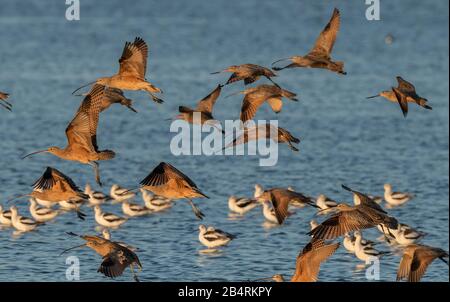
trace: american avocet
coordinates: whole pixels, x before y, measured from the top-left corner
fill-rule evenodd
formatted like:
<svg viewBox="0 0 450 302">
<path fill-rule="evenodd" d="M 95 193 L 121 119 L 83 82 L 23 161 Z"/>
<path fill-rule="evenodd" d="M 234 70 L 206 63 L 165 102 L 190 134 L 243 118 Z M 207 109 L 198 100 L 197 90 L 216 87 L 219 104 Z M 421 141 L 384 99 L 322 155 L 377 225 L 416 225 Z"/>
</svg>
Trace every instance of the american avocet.
<svg viewBox="0 0 450 302">
<path fill-rule="evenodd" d="M 262 202 L 263 208 L 262 206 L 263 215 L 267 221 L 268 221 L 275 224 L 279 224 L 278 220 L 276 216 L 275 211 L 270 201 L 264 200 Z"/>
<path fill-rule="evenodd" d="M 316 201 L 316 205 L 318 206 L 323 210 L 332 208 L 337 206 L 338 203 L 335 201 L 329 198 L 323 194 L 321 194 L 317 197 Z"/>
<path fill-rule="evenodd" d="M 328 259 L 339 247 L 341 243 L 335 243 L 326 245 L 324 240 L 318 239 L 312 239 L 303 249 L 299 254 L 296 259 L 296 268 L 295 272 L 290 281 L 293 282 L 314 282 L 318 281 L 318 276 L 320 269 L 321 263 Z M 272 280 L 276 282 L 283 282 L 284 280 L 283 275 L 278 274 L 269 278 L 257 279 L 260 280 Z"/>
<path fill-rule="evenodd" d="M 66 252 L 75 248 L 86 246 L 92 249 L 104 259 L 97 271 L 108 277 L 114 278 L 120 276 L 122 274 L 126 267 L 130 267 L 132 273 L 135 280 L 139 281 L 134 271 L 134 266 L 136 266 L 142 270 L 142 266 L 137 255 L 129 249 L 117 243 L 98 236 L 81 235 L 81 236 L 71 232 L 67 233 L 73 236 L 77 236 L 85 240 L 85 244 L 68 249 L 62 252 L 61 255 Z"/>
<path fill-rule="evenodd" d="M 215 248 L 226 245 L 232 240 L 237 236 L 235 236 L 219 229 L 211 228 L 213 227 L 208 228 L 204 225 L 200 225 L 199 228 L 199 241 L 204 245 L 209 248 Z"/>
<path fill-rule="evenodd" d="M 107 201 L 111 199 L 112 198 L 102 192 L 92 190 L 90 184 L 86 184 L 84 192 L 85 194 L 89 195 L 89 199 L 88 200 L 90 205 L 98 205 L 102 204 Z"/>
<path fill-rule="evenodd" d="M 244 85 L 250 84 L 258 80 L 262 76 L 266 77 L 269 80 L 274 84 L 278 86 L 271 78 L 277 76 L 271 69 L 261 66 L 254 64 L 243 64 L 239 65 L 232 65 L 221 71 L 210 73 L 213 74 L 217 74 L 223 72 L 231 72 L 232 74 L 228 80 L 225 85 L 242 80 L 244 80 Z"/>
<path fill-rule="evenodd" d="M 11 215 L 11 210 L 3 210 L 3 208 L 1 204 L 0 205 L 0 225 L 7 226 L 12 226 Z"/>
<path fill-rule="evenodd" d="M 374 248 L 370 245 L 364 245 L 361 243 L 362 239 L 362 236 L 360 231 L 355 231 L 354 234 L 355 238 L 354 251 L 357 258 L 363 261 L 367 261 L 368 260 L 372 257 L 378 257 L 376 258 L 382 257 L 380 256 L 390 253 L 383 251 L 379 251 Z"/>
<path fill-rule="evenodd" d="M 125 243 L 116 241 L 116 243 L 124 247 L 129 249 L 134 252 L 138 250 L 139 249 L 135 247 L 130 245 L 126 244 Z M 102 231 L 102 234 L 103 238 L 108 239 L 106 240 L 111 240 L 111 235 L 108 229 L 106 228 L 105 227 Z"/>
<path fill-rule="evenodd" d="M 318 226 L 319 225 L 317 221 L 313 219 L 313 220 L 310 221 L 310 228 L 311 230 Z"/>
<path fill-rule="evenodd" d="M 254 118 L 255 115 L 260 106 L 267 102 L 275 113 L 279 113 L 281 111 L 283 103 L 282 100 L 283 97 L 293 101 L 298 101 L 296 94 L 287 90 L 283 89 L 278 86 L 272 85 L 267 85 L 263 84 L 256 87 L 248 88 L 243 91 L 237 92 L 240 94 L 244 94 L 245 96 L 242 103 L 240 116 L 240 120 L 244 123 Z"/>
<path fill-rule="evenodd" d="M 103 213 L 99 205 L 95 205 L 97 206 L 94 206 L 95 220 L 101 226 L 114 228 L 118 227 L 127 221 L 127 218 L 124 218 L 111 213 Z"/>
<path fill-rule="evenodd" d="M 383 200 L 383 197 L 374 195 L 366 195 L 371 199 L 376 203 L 379 204 L 381 204 Z M 359 205 L 361 202 L 360 198 L 358 194 L 353 194 L 353 201 L 355 205 Z"/>
<path fill-rule="evenodd" d="M 115 200 L 119 202 L 132 199 L 135 197 L 136 193 L 133 192 L 116 184 L 113 184 L 110 190 L 110 196 Z"/>
<path fill-rule="evenodd" d="M 403 192 L 393 192 L 392 190 L 392 186 L 389 184 L 385 184 L 384 187 L 384 198 L 389 205 L 392 206 L 398 206 L 403 204 L 407 202 L 412 199 L 414 195 L 409 193 Z"/>
<path fill-rule="evenodd" d="M 153 212 L 158 212 L 166 210 L 172 207 L 173 203 L 171 199 L 166 198 L 162 196 L 155 195 L 152 193 L 141 188 L 140 190 L 144 201 L 145 206 Z"/>
<path fill-rule="evenodd" d="M 146 72 L 148 52 L 148 47 L 145 41 L 141 37 L 136 37 L 134 42 L 126 42 L 121 56 L 119 60 L 120 66 L 118 73 L 110 77 L 106 77 L 98 78 L 95 83 L 109 87 L 125 90 L 140 90 L 147 91 L 154 102 L 159 103 L 163 103 L 163 100 L 155 96 L 154 93 L 162 93 L 162 91 L 146 80 Z M 74 91 L 73 94 L 80 89 L 93 83 L 91 83 L 82 86 Z"/>
<path fill-rule="evenodd" d="M 288 215 L 288 211 L 289 205 L 294 200 L 303 204 L 318 208 L 314 202 L 311 198 L 306 196 L 301 193 L 281 188 L 272 188 L 274 189 L 265 190 L 258 198 L 258 200 L 264 200 L 271 201 L 279 224 L 282 224 L 285 219 Z"/>
<path fill-rule="evenodd" d="M 440 259 L 448 265 L 448 261 L 444 259 L 449 257 L 448 252 L 442 249 L 424 245 L 413 244 L 406 247 L 403 254 L 398 270 L 397 275 L 397 282 L 403 279 L 407 279 L 408 282 L 419 282 L 429 265 L 436 259 Z"/>
<path fill-rule="evenodd" d="M 30 212 L 32 217 L 38 222 L 46 222 L 54 219 L 59 213 L 57 210 L 54 210 L 50 208 L 42 207 L 38 207 L 37 201 L 35 199 L 31 198 L 30 200 L 29 198 L 30 204 Z"/>
<path fill-rule="evenodd" d="M 10 209 L 11 213 L 11 219 L 12 225 L 17 231 L 22 232 L 26 232 L 34 230 L 38 225 L 39 223 L 29 218 L 25 217 L 19 215 L 18 212 L 17 208 L 13 205 Z"/>
<path fill-rule="evenodd" d="M 264 193 L 264 191 L 263 187 L 259 184 L 255 184 L 254 188 L 255 188 L 254 194 L 254 198 L 257 199 Z"/>
<path fill-rule="evenodd" d="M 229 197 L 228 202 L 228 206 L 231 211 L 242 215 L 246 213 L 259 205 L 259 203 L 256 199 L 244 198 L 239 198 L 233 195 Z"/>
<path fill-rule="evenodd" d="M 11 103 L 7 101 L 7 99 L 9 96 L 9 94 L 4 92 L 3 92 L 0 91 L 0 106 L 1 106 L 10 111 L 11 111 L 12 105 Z"/>
<path fill-rule="evenodd" d="M 352 235 L 348 233 L 346 233 L 344 234 L 343 245 L 347 251 L 354 253 L 355 253 L 355 243 L 356 239 L 355 236 Z M 363 247 L 371 247 L 376 244 L 375 242 L 361 238 L 361 240 L 360 242 Z"/>
<path fill-rule="evenodd" d="M 391 228 L 397 227 L 397 220 L 386 213 L 379 205 L 362 193 L 353 190 L 351 191 L 360 194 L 361 204 L 353 206 L 343 203 L 337 205 L 335 210 L 339 211 L 323 222 L 317 227 L 309 232 L 308 234 L 320 239 L 333 239 L 346 233 L 363 229 L 374 227 L 378 225 L 386 225 Z M 343 186 L 345 190 L 352 190 L 345 186 Z"/>
<path fill-rule="evenodd" d="M 425 233 L 418 231 L 407 225 L 399 223 L 397 229 L 389 229 L 389 230 L 392 234 L 394 237 L 396 242 L 401 245 L 409 245 L 414 243 L 426 235 Z"/>
<path fill-rule="evenodd" d="M 132 217 L 137 217 L 147 215 L 151 213 L 152 213 L 152 211 L 146 207 L 142 205 L 131 203 L 128 201 L 123 201 L 122 204 L 122 210 L 125 215 Z"/>
<path fill-rule="evenodd" d="M 69 211 L 75 211 L 79 212 L 79 210 L 81 207 L 86 201 L 85 199 L 72 199 L 68 200 L 64 200 L 59 202 L 59 205 L 62 210 Z M 82 214 L 83 217 L 86 215 Z"/>
<path fill-rule="evenodd" d="M 141 188 L 170 199 L 187 199 L 191 206 L 193 211 L 197 218 L 203 219 L 204 215 L 196 205 L 192 202 L 192 198 L 210 198 L 203 193 L 202 193 L 195 183 L 188 177 L 173 166 L 162 161 L 158 166 L 153 169 L 151 173 L 140 182 Z"/>
<path fill-rule="evenodd" d="M 24 158 L 37 153 L 47 152 L 65 160 L 75 161 L 92 166 L 94 170 L 96 182 L 101 186 L 99 166 L 97 161 L 104 160 L 109 160 L 115 157 L 114 151 L 108 150 L 99 150 L 97 143 L 97 129 L 101 107 L 100 105 L 101 99 L 105 97 L 104 86 L 95 85 L 84 99 L 81 104 L 75 116 L 66 128 L 67 146 L 63 149 L 56 147 L 51 147 L 45 150 L 34 152 L 27 155 Z"/>
<path fill-rule="evenodd" d="M 281 70 L 287 68 L 299 67 L 316 68 L 328 69 L 328 70 L 342 74 L 347 74 L 344 70 L 344 62 L 340 61 L 331 61 L 331 54 L 340 26 L 340 14 L 339 10 L 335 8 L 332 16 L 330 20 L 322 31 L 317 39 L 313 48 L 309 53 L 304 56 L 292 56 L 292 57 L 275 61 L 272 65 L 280 61 L 287 60 L 293 61 L 292 63 L 283 67 L 273 67 L 274 70 Z"/>
</svg>

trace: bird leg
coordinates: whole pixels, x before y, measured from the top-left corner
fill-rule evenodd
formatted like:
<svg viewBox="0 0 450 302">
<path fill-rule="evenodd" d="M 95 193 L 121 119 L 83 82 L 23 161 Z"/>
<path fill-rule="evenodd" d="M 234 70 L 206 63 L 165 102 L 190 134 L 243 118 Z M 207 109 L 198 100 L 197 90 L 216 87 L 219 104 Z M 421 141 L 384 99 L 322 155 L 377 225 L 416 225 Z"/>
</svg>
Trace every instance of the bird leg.
<svg viewBox="0 0 450 302">
<path fill-rule="evenodd" d="M 269 77 L 265 77 L 270 81 L 276 86 L 281 89 L 281 86 L 275 82 Z"/>
<path fill-rule="evenodd" d="M 381 227 L 385 238 L 386 242 L 391 243 L 390 239 L 388 238 L 385 232 L 385 229 L 383 224 L 380 224 Z M 388 228 L 388 231 L 389 235 L 390 235 L 395 238 L 389 230 Z"/>
<path fill-rule="evenodd" d="M 130 266 L 130 269 L 133 275 L 133 279 L 137 282 L 140 282 L 137 275 L 134 270 L 134 266 L 132 263 Z"/>
<path fill-rule="evenodd" d="M 443 262 L 447 264 L 448 267 L 449 265 L 448 261 L 446 261 L 443 257 L 438 258 L 443 261 Z"/>
<path fill-rule="evenodd" d="M 151 93 L 149 91 L 149 94 L 153 101 L 160 104 L 164 102 L 163 100 L 157 97 Z"/>
<path fill-rule="evenodd" d="M 199 208 L 193 203 L 191 199 L 188 199 L 188 201 L 191 206 L 193 211 L 197 218 L 199 218 L 201 221 L 205 215 L 201 212 Z"/>
<path fill-rule="evenodd" d="M 97 162 L 93 161 L 91 161 L 90 163 L 89 161 L 89 165 L 91 165 L 93 167 L 95 175 L 95 179 L 98 185 L 99 183 L 99 186 L 102 186 L 102 184 L 100 180 L 99 164 Z"/>
</svg>

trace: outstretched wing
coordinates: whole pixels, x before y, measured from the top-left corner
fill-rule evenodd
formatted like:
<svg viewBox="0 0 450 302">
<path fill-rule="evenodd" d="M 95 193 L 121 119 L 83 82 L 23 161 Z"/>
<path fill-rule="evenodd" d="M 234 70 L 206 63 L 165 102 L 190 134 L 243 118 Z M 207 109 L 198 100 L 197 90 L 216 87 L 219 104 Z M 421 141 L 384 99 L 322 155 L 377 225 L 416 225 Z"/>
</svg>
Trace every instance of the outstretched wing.
<svg viewBox="0 0 450 302">
<path fill-rule="evenodd" d="M 340 14 L 339 10 L 335 8 L 332 17 L 328 23 L 322 31 L 317 39 L 313 48 L 309 53 L 316 56 L 329 58 L 331 53 L 339 30 L 340 24 Z"/>
<path fill-rule="evenodd" d="M 144 40 L 140 37 L 136 37 L 134 42 L 126 42 L 123 51 L 121 58 L 119 60 L 120 66 L 119 70 L 119 74 L 123 76 L 131 76 L 136 77 L 141 79 L 145 79 L 146 70 L 148 53 L 148 47 Z"/>
<path fill-rule="evenodd" d="M 164 185 L 170 180 L 181 181 L 185 181 L 190 187 L 197 188 L 196 184 L 188 177 L 180 171 L 171 165 L 162 161 L 149 175 L 139 183 L 143 186 L 159 186 Z"/>
<path fill-rule="evenodd" d="M 205 112 L 212 114 L 213 107 L 215 103 L 221 92 L 221 88 L 223 87 L 220 83 L 213 91 L 201 100 L 199 102 L 197 106 L 196 111 Z"/>
<path fill-rule="evenodd" d="M 261 105 L 265 102 L 267 98 L 266 95 L 258 93 L 257 91 L 246 94 L 243 101 L 241 109 L 240 120 L 244 123 L 249 120 L 253 119 L 256 114 L 257 111 Z"/>
<path fill-rule="evenodd" d="M 55 168 L 47 167 L 43 175 L 32 185 L 34 189 L 43 190 L 49 190 L 59 183 L 67 184 L 72 190 L 76 191 L 80 191 L 80 190 L 75 184 L 72 179 L 56 169 Z"/>
<path fill-rule="evenodd" d="M 397 88 L 401 91 L 408 94 L 409 93 L 415 93 L 415 87 L 409 82 L 403 79 L 402 77 L 398 76 L 396 78 L 398 82 L 398 86 Z"/>
</svg>

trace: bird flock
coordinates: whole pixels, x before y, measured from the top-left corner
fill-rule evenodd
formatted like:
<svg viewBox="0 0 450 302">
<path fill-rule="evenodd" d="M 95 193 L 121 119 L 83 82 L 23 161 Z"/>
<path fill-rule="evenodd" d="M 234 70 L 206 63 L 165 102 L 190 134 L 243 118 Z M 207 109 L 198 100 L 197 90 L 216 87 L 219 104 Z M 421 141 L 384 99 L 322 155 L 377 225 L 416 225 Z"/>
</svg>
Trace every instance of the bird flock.
<svg viewBox="0 0 450 302">
<path fill-rule="evenodd" d="M 311 219 L 309 233 L 311 240 L 299 253 L 291 281 L 317 282 L 321 263 L 330 258 L 340 246 L 340 242 L 331 242 L 342 236 L 342 247 L 364 262 L 374 257 L 379 258 L 390 252 L 382 250 L 375 246 L 382 241 L 399 249 L 402 253 L 396 280 L 419 281 L 432 261 L 438 258 L 447 264 L 448 253 L 442 249 L 418 243 L 427 234 L 398 221 L 386 210 L 404 205 L 415 197 L 411 193 L 393 191 L 390 184 L 384 184 L 384 196 L 375 196 L 360 192 L 342 184 L 342 189 L 353 194 L 353 204 L 338 202 L 321 193 L 316 199 L 289 187 L 265 189 L 257 183 L 253 197 L 238 197 L 233 195 L 228 198 L 228 206 L 231 213 L 240 217 L 260 206 L 268 226 L 282 226 L 285 220 L 305 206 L 316 209 L 317 215 L 327 217 L 320 223 Z M 127 267 L 131 269 L 134 279 L 139 280 L 133 268 L 143 269 L 137 254 L 139 249 L 122 242 L 112 241 L 109 229 L 118 229 L 130 219 L 146 216 L 169 210 L 174 206 L 175 200 L 184 199 L 189 203 L 196 217 L 201 220 L 205 215 L 193 201 L 194 198 L 209 198 L 189 177 L 169 163 L 161 162 L 141 181 L 135 180 L 136 188 L 128 189 L 115 184 L 111 188 L 109 194 L 94 190 L 88 183 L 83 191 L 71 178 L 55 168 L 49 166 L 32 186 L 32 192 L 15 196 L 7 202 L 21 198 L 29 198 L 31 219 L 20 215 L 16 206 L 12 206 L 8 209 L 0 204 L 0 226 L 13 227 L 16 232 L 29 232 L 42 227 L 63 212 L 74 212 L 81 221 L 87 219 L 82 206 L 87 205 L 93 210 L 96 223 L 101 227 L 101 235 L 78 235 L 68 230 L 68 235 L 81 239 L 85 242 L 77 247 L 89 247 L 103 258 L 97 271 L 111 278 L 120 276 Z M 123 94 L 127 90 L 146 91 L 156 104 L 165 102 L 158 96 L 164 92 L 146 79 L 148 51 L 148 44 L 138 36 L 133 42 L 126 42 L 119 63 L 119 72 L 113 76 L 100 78 L 75 90 L 74 94 L 84 87 L 92 85 L 89 91 L 83 95 L 80 107 L 66 129 L 67 144 L 65 148 L 51 147 L 25 155 L 24 158 L 40 153 L 50 153 L 64 160 L 73 161 L 93 166 L 96 184 L 102 186 L 99 161 L 113 159 L 116 153 L 111 150 L 100 150 L 97 141 L 97 129 L 101 113 L 116 103 L 126 107 L 137 114 L 132 101 Z M 318 68 L 345 75 L 344 62 L 332 60 L 331 54 L 340 26 L 340 11 L 335 8 L 329 21 L 318 37 L 312 49 L 304 56 L 295 56 L 275 61 L 270 68 L 252 64 L 233 65 L 214 73 L 229 72 L 231 76 L 225 84 L 219 84 L 193 108 L 179 105 L 179 114 L 174 118 L 191 123 L 218 125 L 212 116 L 213 108 L 225 85 L 243 81 L 245 86 L 264 78 L 272 83 L 247 88 L 237 93 L 244 95 L 241 108 L 240 119 L 244 125 L 255 117 L 259 108 L 266 102 L 275 113 L 282 111 L 283 99 L 298 102 L 297 94 L 283 88 L 272 79 L 277 76 L 276 72 L 289 68 Z M 244 134 L 228 144 L 225 148 L 231 147 L 264 137 L 273 139 L 279 143 L 285 143 L 294 151 L 300 151 L 295 145 L 301 141 L 285 129 L 268 124 L 256 127 L 244 127 Z M 399 105 L 405 118 L 408 112 L 408 103 L 414 103 L 426 109 L 432 109 L 427 100 L 419 96 L 411 83 L 398 76 L 398 86 L 368 98 L 382 97 Z M 207 247 L 206 252 L 213 252 L 239 238 L 225 231 L 201 224 L 198 228 L 198 238 L 200 243 Z M 380 241 L 365 240 L 361 231 L 377 227 L 381 233 Z M 120 204 L 123 215 L 104 212 L 101 206 L 107 203 Z M 0 105 L 8 110 L 13 110 L 8 93 L 0 92 Z M 255 279 L 255 281 L 285 281 L 285 277 L 279 273 L 271 277 Z M 139 192 L 142 199 L 141 203 L 132 202 Z M 286 66 L 278 66 L 281 61 L 291 61 Z M 200 115 L 200 120 L 193 118 L 196 113 Z"/>
</svg>

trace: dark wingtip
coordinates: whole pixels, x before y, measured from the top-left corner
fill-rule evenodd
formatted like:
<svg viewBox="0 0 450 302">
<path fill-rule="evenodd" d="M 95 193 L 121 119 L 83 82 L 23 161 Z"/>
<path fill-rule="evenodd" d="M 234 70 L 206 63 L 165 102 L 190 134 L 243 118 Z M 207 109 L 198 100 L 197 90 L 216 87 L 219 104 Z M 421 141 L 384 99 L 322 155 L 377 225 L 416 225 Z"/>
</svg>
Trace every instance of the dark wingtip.
<svg viewBox="0 0 450 302">
<path fill-rule="evenodd" d="M 341 187 L 346 190 L 352 192 L 353 192 L 353 190 L 347 186 L 343 184 L 341 184 Z"/>
</svg>

